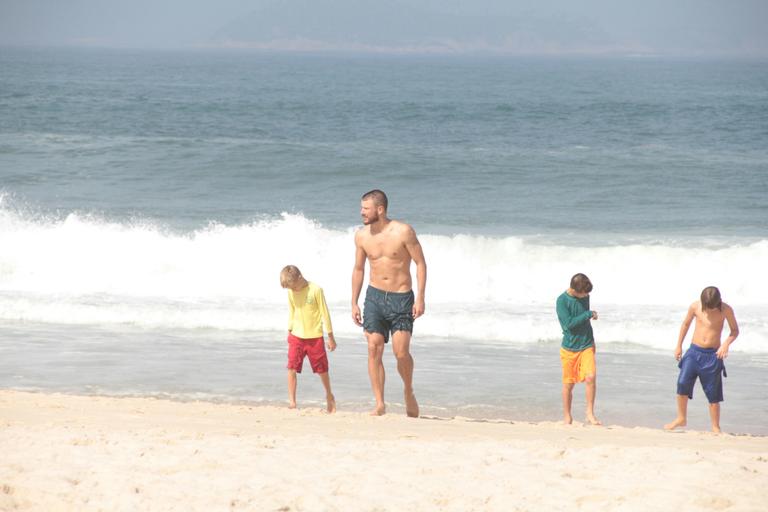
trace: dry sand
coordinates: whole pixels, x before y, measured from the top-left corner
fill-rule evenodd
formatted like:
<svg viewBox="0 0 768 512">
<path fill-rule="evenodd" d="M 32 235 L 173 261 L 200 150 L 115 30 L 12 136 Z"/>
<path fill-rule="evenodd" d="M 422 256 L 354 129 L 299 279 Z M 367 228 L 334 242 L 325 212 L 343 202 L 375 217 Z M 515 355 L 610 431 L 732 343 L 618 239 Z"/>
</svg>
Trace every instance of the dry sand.
<svg viewBox="0 0 768 512">
<path fill-rule="evenodd" d="M 276 407 L 177 402 L 142 398 L 89 397 L 0 391 L 0 510 L 144 511 L 159 510 L 200 511 L 239 510 L 289 511 L 312 510 L 500 510 L 638 510 L 702 510 L 765 511 L 768 503 L 768 438 L 613 427 L 564 426 L 556 423 L 485 422 L 466 419 L 409 419 L 396 414 L 378 418 L 343 411 L 331 416 L 318 409 L 290 410 Z"/>
</svg>

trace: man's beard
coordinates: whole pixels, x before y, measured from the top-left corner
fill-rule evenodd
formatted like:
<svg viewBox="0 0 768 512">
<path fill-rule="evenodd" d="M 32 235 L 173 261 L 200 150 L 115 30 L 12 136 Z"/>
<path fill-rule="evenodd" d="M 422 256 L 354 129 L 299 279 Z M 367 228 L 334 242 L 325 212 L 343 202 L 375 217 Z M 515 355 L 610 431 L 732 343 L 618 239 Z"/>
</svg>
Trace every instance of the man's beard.
<svg viewBox="0 0 768 512">
<path fill-rule="evenodd" d="M 363 220 L 364 225 L 368 225 L 374 223 L 379 220 L 379 217 L 376 213 L 375 215 L 364 217 Z"/>
</svg>

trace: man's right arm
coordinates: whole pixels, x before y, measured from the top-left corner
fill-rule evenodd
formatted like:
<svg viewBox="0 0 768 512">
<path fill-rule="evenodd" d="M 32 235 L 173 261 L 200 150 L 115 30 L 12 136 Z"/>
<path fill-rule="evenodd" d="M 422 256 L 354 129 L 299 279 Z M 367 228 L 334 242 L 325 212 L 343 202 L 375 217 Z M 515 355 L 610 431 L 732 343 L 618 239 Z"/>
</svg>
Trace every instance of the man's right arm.
<svg viewBox="0 0 768 512">
<path fill-rule="evenodd" d="M 366 254 L 361 243 L 361 233 L 359 230 L 355 235 L 355 260 L 352 275 L 352 296 L 351 300 L 352 312 L 352 317 L 355 324 L 362 327 L 362 317 L 358 303 L 364 278 Z"/>
</svg>

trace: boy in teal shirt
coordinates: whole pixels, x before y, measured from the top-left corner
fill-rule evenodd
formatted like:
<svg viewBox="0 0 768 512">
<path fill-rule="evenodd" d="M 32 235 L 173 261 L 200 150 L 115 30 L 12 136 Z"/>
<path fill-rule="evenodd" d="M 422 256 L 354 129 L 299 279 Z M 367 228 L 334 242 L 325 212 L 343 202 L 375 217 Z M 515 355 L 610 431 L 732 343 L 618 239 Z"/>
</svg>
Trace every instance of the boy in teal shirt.
<svg viewBox="0 0 768 512">
<path fill-rule="evenodd" d="M 576 382 L 586 382 L 586 421 L 594 426 L 602 424 L 594 415 L 594 404 L 596 392 L 596 379 L 595 346 L 592 328 L 590 321 L 598 318 L 597 312 L 590 310 L 589 294 L 592 290 L 592 283 L 586 275 L 579 273 L 572 277 L 569 288 L 557 298 L 556 305 L 557 316 L 563 332 L 563 338 L 560 351 L 563 387 L 562 392 L 564 419 L 565 424 L 572 424 L 571 406 L 573 389 Z"/>
</svg>

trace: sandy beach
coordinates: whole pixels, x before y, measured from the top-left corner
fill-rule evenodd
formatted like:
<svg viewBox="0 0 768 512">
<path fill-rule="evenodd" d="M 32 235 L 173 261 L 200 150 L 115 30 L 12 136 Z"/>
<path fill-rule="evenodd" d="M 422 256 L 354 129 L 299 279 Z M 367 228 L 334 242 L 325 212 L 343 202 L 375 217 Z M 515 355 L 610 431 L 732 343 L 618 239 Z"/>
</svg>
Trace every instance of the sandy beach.
<svg viewBox="0 0 768 512">
<path fill-rule="evenodd" d="M 91 397 L 2 391 L 0 395 L 0 510 L 110 510 L 173 510 L 196 511 L 235 510 L 657 510 L 763 510 L 768 493 L 768 438 L 711 434 L 691 431 L 672 433 L 642 428 L 567 426 L 553 423 L 488 422 L 467 419 L 409 418 L 396 414 L 378 418 L 342 411 L 332 416 L 313 408 L 292 411 L 286 408 L 194 402 L 186 403 L 144 398 Z"/>
</svg>

